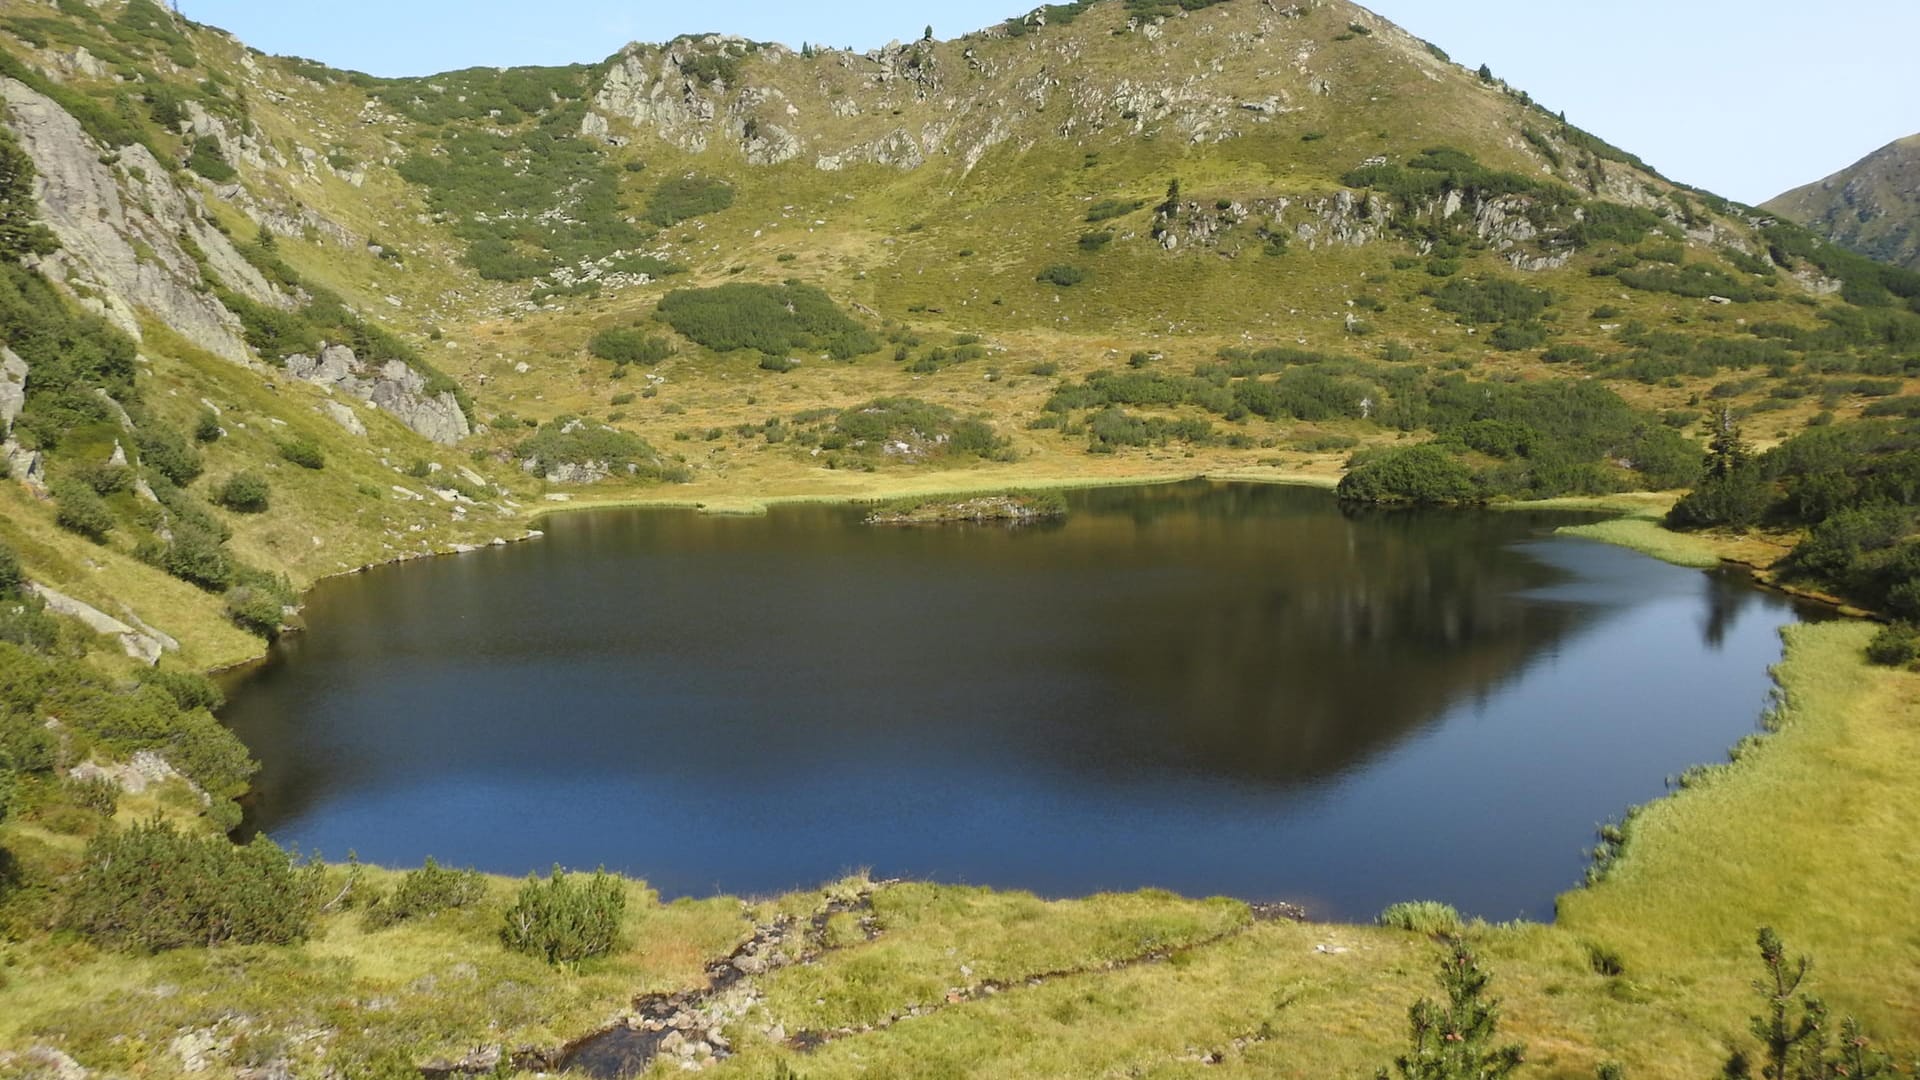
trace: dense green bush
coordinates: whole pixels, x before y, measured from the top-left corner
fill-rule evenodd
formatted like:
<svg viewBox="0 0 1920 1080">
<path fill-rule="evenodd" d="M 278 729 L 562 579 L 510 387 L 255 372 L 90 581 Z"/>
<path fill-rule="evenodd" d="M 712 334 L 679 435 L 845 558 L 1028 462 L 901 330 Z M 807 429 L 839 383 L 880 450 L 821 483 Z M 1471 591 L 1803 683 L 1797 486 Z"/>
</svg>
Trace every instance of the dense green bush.
<svg viewBox="0 0 1920 1080">
<path fill-rule="evenodd" d="M 849 450 L 869 456 L 884 456 L 897 446 L 906 446 L 908 460 L 963 458 L 1008 459 L 1011 444 L 983 420 L 960 418 L 952 409 L 912 398 L 892 397 L 879 399 L 841 411 L 834 418 L 832 434 L 823 441 L 822 446 Z"/>
<path fill-rule="evenodd" d="M 147 953 L 190 947 L 259 944 L 286 944 L 305 940 L 313 917 L 318 866 L 302 868 L 290 855 L 262 836 L 241 847 L 221 837 L 197 837 L 182 833 L 171 822 L 155 821 L 101 834 L 90 843 L 60 919 L 63 926 L 108 947 Z"/>
<path fill-rule="evenodd" d="M 666 339 L 646 334 L 636 329 L 617 328 L 601 331 L 592 338 L 589 344 L 589 352 L 594 356 L 623 366 L 630 364 L 651 365 L 656 364 L 672 355 L 672 346 Z"/>
<path fill-rule="evenodd" d="M 1677 502 L 1667 515 L 1667 525 L 1681 529 L 1721 526 L 1743 529 L 1759 524 L 1774 504 L 1776 497 L 1774 485 L 1758 462 L 1745 464 L 1726 473 L 1705 478 Z"/>
<path fill-rule="evenodd" d="M 1212 424 L 1204 419 L 1170 419 L 1132 415 L 1117 407 L 1109 407 L 1093 414 L 1088 420 L 1087 427 L 1091 451 L 1095 453 L 1110 453 L 1121 447 L 1139 447 L 1179 441 L 1202 445 L 1214 442 L 1217 435 Z"/>
<path fill-rule="evenodd" d="M 63 622 L 46 612 L 44 602 L 36 596 L 17 590 L 11 593 L 0 590 L 0 642 L 15 645 L 36 653 L 50 653 L 59 647 L 63 636 Z M 4 739 L 0 739 L 0 757 L 5 753 Z"/>
<path fill-rule="evenodd" d="M 1545 343 L 1548 335 L 1546 328 L 1538 322 L 1509 322 L 1498 326 L 1490 336 L 1489 341 L 1494 348 L 1506 351 L 1520 351 L 1535 348 Z"/>
<path fill-rule="evenodd" d="M 1044 284 L 1050 284 L 1065 288 L 1078 285 L 1086 281 L 1089 276 L 1085 270 L 1071 265 L 1061 264 L 1048 267 L 1037 275 L 1036 280 Z"/>
<path fill-rule="evenodd" d="M 877 351 L 881 343 L 872 333 L 841 310 L 821 288 L 792 282 L 778 286 L 735 282 L 710 288 L 681 290 L 670 293 L 659 303 L 658 316 L 687 338 L 719 353 L 751 348 L 769 356 L 816 349 L 842 361 Z"/>
<path fill-rule="evenodd" d="M 689 219 L 722 211 L 732 206 L 735 198 L 735 189 L 723 180 L 696 174 L 666 180 L 651 194 L 644 217 L 655 226 L 669 227 Z"/>
<path fill-rule="evenodd" d="M 160 421 L 150 419 L 140 425 L 134 437 L 142 465 L 158 473 L 176 486 L 185 487 L 199 477 L 203 469 L 201 456 L 178 431 Z"/>
<path fill-rule="evenodd" d="M 151 669 L 140 675 L 141 685 L 156 687 L 173 699 L 178 708 L 186 711 L 201 710 L 215 712 L 225 704 L 224 695 L 212 681 L 205 676 L 192 672 Z"/>
<path fill-rule="evenodd" d="M 1749 302 L 1758 298 L 1754 288 L 1720 267 L 1698 262 L 1675 266 L 1658 266 L 1621 270 L 1618 275 L 1620 283 L 1636 290 L 1665 293 L 1690 298 L 1722 297 L 1738 302 Z"/>
<path fill-rule="evenodd" d="M 252 471 L 243 471 L 228 478 L 214 493 L 215 503 L 235 512 L 249 514 L 265 513 L 270 507 L 271 486 L 263 475 Z"/>
<path fill-rule="evenodd" d="M 622 881 L 600 870 L 582 883 L 555 866 L 547 882 L 531 876 L 506 914 L 501 937 L 507 948 L 543 958 L 553 965 L 574 964 L 610 953 L 617 946 L 627 899 Z"/>
<path fill-rule="evenodd" d="M 1431 293 L 1436 309 L 1457 315 L 1462 323 L 1483 324 L 1508 322 L 1528 323 L 1537 319 L 1552 303 L 1551 293 L 1505 278 L 1484 278 L 1480 279 L 1455 279 Z"/>
<path fill-rule="evenodd" d="M 1867 654 L 1870 661 L 1883 666 L 1904 667 L 1912 665 L 1920 656 L 1920 630 L 1911 624 L 1895 623 L 1882 627 L 1870 643 Z"/>
<path fill-rule="evenodd" d="M 237 170 L 226 160 L 217 141 L 203 136 L 193 141 L 187 163 L 188 168 L 197 174 L 216 183 L 226 183 L 238 178 Z"/>
<path fill-rule="evenodd" d="M 471 906 L 484 898 L 486 891 L 485 881 L 478 871 L 443 868 L 430 856 L 421 868 L 407 873 L 392 894 L 381 899 L 367 909 L 365 920 L 369 928 L 380 929 L 405 921 L 428 918 L 445 911 Z"/>
<path fill-rule="evenodd" d="M 1379 191 L 1409 206 L 1434 201 L 1456 191 L 1471 199 L 1526 193 L 1542 201 L 1560 201 L 1571 197 L 1571 191 L 1528 176 L 1486 168 L 1466 152 L 1446 147 L 1428 148 L 1404 164 L 1367 165 L 1346 174 L 1341 180 L 1346 187 Z"/>
<path fill-rule="evenodd" d="M 242 572 L 239 583 L 226 591 L 223 598 L 228 615 L 240 628 L 270 640 L 276 638 L 284 626 L 286 609 L 294 604 L 292 589 L 283 583 L 249 576 Z"/>
<path fill-rule="evenodd" d="M 299 437 L 279 444 L 279 455 L 285 460 L 302 468 L 316 471 L 324 469 L 326 464 L 324 452 L 317 443 L 307 437 Z"/>
<path fill-rule="evenodd" d="M 1448 505 L 1477 501 L 1480 497 L 1471 469 L 1458 458 L 1431 444 L 1359 454 L 1338 487 L 1339 498 L 1352 502 L 1382 504 L 1403 503 Z"/>
<path fill-rule="evenodd" d="M 0 542 L 0 598 L 11 597 L 25 582 L 24 574 L 17 556 L 12 549 Z"/>
<path fill-rule="evenodd" d="M 142 544 L 137 554 L 175 577 L 212 592 L 222 592 L 233 585 L 237 571 L 236 563 L 225 549 L 223 535 L 180 522 L 171 529 L 171 539 L 164 541 L 158 539 Z"/>
<path fill-rule="evenodd" d="M 1093 205 L 1085 215 L 1085 222 L 1090 223 L 1098 223 L 1110 220 L 1136 212 L 1146 205 L 1146 200 L 1131 200 L 1105 199 Z"/>
<path fill-rule="evenodd" d="M 1131 370 L 1097 372 L 1086 377 L 1082 384 L 1061 386 L 1045 405 L 1046 411 L 1063 413 L 1075 409 L 1116 405 L 1157 406 L 1196 405 L 1222 415 L 1233 410 L 1234 396 L 1229 388 L 1201 378 Z"/>
<path fill-rule="evenodd" d="M 1318 422 L 1344 418 L 1361 419 L 1368 410 L 1367 402 L 1379 400 L 1379 388 L 1371 382 L 1341 373 L 1339 365 L 1294 368 L 1271 380 L 1246 380 L 1233 384 L 1233 397 L 1238 407 L 1255 415 L 1271 418 L 1289 417 L 1308 422 Z"/>
<path fill-rule="evenodd" d="M 90 486 L 78 480 L 68 479 L 50 485 L 56 504 L 56 523 L 61 527 L 85 537 L 97 543 L 105 543 L 115 526 L 115 520 L 108 506 Z"/>
<path fill-rule="evenodd" d="M 547 476 L 564 466 L 600 465 L 614 475 L 657 481 L 685 482 L 691 478 L 686 469 L 669 461 L 642 438 L 627 432 L 572 416 L 560 416 L 549 422 L 519 445 L 517 453 L 535 475 Z"/>
</svg>

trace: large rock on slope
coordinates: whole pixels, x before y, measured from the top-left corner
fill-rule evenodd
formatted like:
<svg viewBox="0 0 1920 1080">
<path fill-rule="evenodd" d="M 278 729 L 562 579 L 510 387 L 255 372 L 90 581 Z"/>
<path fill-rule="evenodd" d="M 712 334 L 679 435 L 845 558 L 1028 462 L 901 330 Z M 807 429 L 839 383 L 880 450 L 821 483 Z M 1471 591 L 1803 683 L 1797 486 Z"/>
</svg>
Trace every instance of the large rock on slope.
<svg viewBox="0 0 1920 1080">
<path fill-rule="evenodd" d="M 471 426 L 453 392 L 428 393 L 428 377 L 396 359 L 374 368 L 359 359 L 351 349 L 339 345 L 322 349 L 318 356 L 295 355 L 286 359 L 285 368 L 290 376 L 322 386 L 342 390 L 392 415 L 411 430 L 436 443 L 452 445 L 471 434 Z"/>
<path fill-rule="evenodd" d="M 42 219 L 61 241 L 62 250 L 46 258 L 41 268 L 52 277 L 78 287 L 82 300 L 139 340 L 138 310 L 143 309 L 208 351 L 241 364 L 252 359 L 237 318 L 209 294 L 197 290 L 202 270 L 179 242 L 182 235 L 190 237 L 226 286 L 259 302 L 282 306 L 288 302 L 201 215 L 171 178 L 172 170 L 161 165 L 144 146 L 118 149 L 117 167 L 71 115 L 21 82 L 0 78 L 5 120 L 35 164 Z"/>
<path fill-rule="evenodd" d="M 24 407 L 28 369 L 26 362 L 9 348 L 0 346 L 0 440 L 10 436 L 14 422 Z"/>
</svg>

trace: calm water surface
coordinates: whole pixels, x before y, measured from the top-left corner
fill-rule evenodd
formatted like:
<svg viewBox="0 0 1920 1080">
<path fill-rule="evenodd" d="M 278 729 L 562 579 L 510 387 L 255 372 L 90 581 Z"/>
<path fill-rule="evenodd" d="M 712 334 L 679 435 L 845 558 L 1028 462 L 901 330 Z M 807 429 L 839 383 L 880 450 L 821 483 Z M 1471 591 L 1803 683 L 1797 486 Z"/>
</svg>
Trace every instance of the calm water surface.
<svg viewBox="0 0 1920 1080">
<path fill-rule="evenodd" d="M 311 596 L 310 627 L 234 686 L 226 717 L 264 764 L 251 822 L 284 843 L 401 866 L 433 857 L 502 873 L 601 864 L 647 879 L 667 894 L 760 893 L 816 884 L 848 869 L 1065 894 L 1146 887 L 1302 902 L 1321 917 L 1366 917 L 1394 900 L 1433 897 L 1490 918 L 1552 917 L 1552 896 L 1579 881 L 1596 825 L 1663 791 L 1665 776 L 1714 760 L 1757 725 L 1793 606 L 1730 577 L 1679 570 L 1616 548 L 1550 535 L 1567 515 L 1451 512 L 1344 513 L 1328 494 L 1296 488 L 1195 484 L 1075 494 L 1064 526 L 874 530 L 848 508 L 794 507 L 752 520 L 670 511 L 609 511 L 552 518 L 546 541 L 371 572 L 324 585 Z"/>
</svg>

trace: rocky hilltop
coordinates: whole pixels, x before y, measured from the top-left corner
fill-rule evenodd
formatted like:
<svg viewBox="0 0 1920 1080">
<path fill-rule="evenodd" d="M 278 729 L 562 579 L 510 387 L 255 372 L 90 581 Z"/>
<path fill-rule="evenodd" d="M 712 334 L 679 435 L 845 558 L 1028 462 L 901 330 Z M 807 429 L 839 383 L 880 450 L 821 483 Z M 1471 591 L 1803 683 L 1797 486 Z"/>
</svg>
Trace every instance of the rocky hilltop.
<svg viewBox="0 0 1920 1080">
<path fill-rule="evenodd" d="M 1764 209 L 1802 224 L 1841 245 L 1885 262 L 1920 270 L 1920 134 L 1894 142 L 1835 175 L 1784 194 L 1766 203 Z"/>
</svg>

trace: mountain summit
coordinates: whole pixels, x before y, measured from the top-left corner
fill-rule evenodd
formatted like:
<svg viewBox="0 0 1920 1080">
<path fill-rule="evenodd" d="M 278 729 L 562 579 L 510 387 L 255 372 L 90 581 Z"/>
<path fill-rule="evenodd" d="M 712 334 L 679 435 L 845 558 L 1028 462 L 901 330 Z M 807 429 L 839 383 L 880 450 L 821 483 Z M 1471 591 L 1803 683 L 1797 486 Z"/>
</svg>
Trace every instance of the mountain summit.
<svg viewBox="0 0 1920 1080">
<path fill-rule="evenodd" d="M 1764 209 L 1800 223 L 1846 247 L 1876 259 L 1920 270 L 1920 134 L 1896 141 L 1850 167 L 1827 178 L 1779 196 L 1765 204 Z"/>
</svg>

